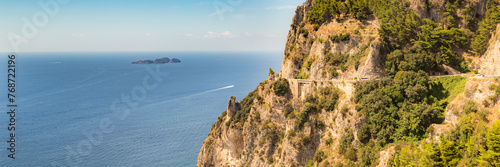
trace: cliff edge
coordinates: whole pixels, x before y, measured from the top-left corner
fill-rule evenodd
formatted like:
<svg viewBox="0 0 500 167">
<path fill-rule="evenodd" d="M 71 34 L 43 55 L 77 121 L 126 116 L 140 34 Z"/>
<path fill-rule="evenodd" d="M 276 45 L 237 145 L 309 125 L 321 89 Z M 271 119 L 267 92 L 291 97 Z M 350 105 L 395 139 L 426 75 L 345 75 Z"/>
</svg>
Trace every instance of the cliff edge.
<svg viewBox="0 0 500 167">
<path fill-rule="evenodd" d="M 500 25 L 500 3 L 494 0 L 400 0 L 396 1 L 378 0 L 357 0 L 347 1 L 325 0 L 308 0 L 302 5 L 297 7 L 286 42 L 281 71 L 277 73 L 270 71 L 269 77 L 239 102 L 234 96 L 229 99 L 227 109 L 216 120 L 198 155 L 198 166 L 394 166 L 494 166 L 500 152 L 495 152 L 496 133 L 496 124 L 500 124 L 500 80 L 489 77 L 474 77 L 473 68 L 486 75 L 499 75 L 500 62 Z M 491 23 L 496 26 L 496 31 L 489 31 Z"/>
</svg>

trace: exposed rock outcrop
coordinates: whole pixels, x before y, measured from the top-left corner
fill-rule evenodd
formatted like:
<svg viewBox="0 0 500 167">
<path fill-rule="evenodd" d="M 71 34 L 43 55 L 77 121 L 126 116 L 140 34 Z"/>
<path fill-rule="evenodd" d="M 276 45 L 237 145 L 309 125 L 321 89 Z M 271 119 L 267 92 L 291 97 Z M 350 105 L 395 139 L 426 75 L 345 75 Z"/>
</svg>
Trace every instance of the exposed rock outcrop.
<svg viewBox="0 0 500 167">
<path fill-rule="evenodd" d="M 489 44 L 490 44 L 486 53 L 480 59 L 478 64 L 480 73 L 486 75 L 500 76 L 500 24 L 498 24 L 496 29 L 496 33 L 494 33 L 492 38 L 490 40 Z"/>
<path fill-rule="evenodd" d="M 236 102 L 236 97 L 232 96 L 228 103 L 228 106 L 226 112 L 227 110 L 227 118 L 229 119 L 235 115 L 237 110 L 239 109 L 239 108 Z"/>
</svg>

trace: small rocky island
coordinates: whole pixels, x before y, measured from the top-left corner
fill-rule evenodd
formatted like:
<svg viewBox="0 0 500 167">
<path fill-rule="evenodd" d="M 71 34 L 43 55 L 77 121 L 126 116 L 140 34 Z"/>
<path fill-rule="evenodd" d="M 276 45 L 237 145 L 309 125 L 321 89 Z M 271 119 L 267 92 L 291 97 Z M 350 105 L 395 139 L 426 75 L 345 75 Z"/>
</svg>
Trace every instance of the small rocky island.
<svg viewBox="0 0 500 167">
<path fill-rule="evenodd" d="M 159 58 L 155 60 L 141 60 L 133 62 L 131 63 L 134 64 L 159 64 L 174 63 L 178 63 L 182 62 L 180 60 L 176 58 L 170 59 L 167 57 L 162 57 L 164 58 Z"/>
</svg>

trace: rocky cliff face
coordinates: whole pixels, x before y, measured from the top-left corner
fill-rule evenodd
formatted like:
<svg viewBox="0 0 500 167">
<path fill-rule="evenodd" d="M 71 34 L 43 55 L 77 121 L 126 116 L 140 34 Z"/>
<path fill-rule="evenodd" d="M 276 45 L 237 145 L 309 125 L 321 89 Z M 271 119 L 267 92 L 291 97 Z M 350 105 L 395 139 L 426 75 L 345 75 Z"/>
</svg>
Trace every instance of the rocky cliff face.
<svg viewBox="0 0 500 167">
<path fill-rule="evenodd" d="M 311 24 L 306 24 L 305 21 L 312 4 L 312 0 L 308 0 L 307 2 L 297 8 L 288 36 L 284 54 L 282 69 L 282 77 L 293 79 L 298 77 L 304 79 L 323 80 L 338 79 L 371 78 L 380 78 L 383 74 L 381 60 L 379 53 L 380 44 L 377 32 L 379 25 L 378 20 L 373 17 L 364 22 L 346 17 L 342 17 L 318 28 Z M 337 64 L 331 64 L 326 57 L 336 57 L 340 55 L 344 57 L 344 61 Z M 332 40 L 332 36 L 340 36 L 343 35 L 349 35 L 346 39 L 338 41 Z M 342 67 L 337 66 L 342 63 Z"/>
<path fill-rule="evenodd" d="M 382 43 L 378 34 L 380 23 L 374 16 L 369 16 L 364 22 L 344 16 L 320 26 L 315 26 L 306 22 L 307 14 L 315 0 L 308 0 L 302 5 L 297 7 L 288 36 L 283 58 L 282 71 L 278 74 L 271 75 L 243 100 L 237 102 L 235 97 L 231 97 L 227 108 L 214 124 L 200 151 L 198 158 L 198 166 L 305 166 L 311 159 L 321 159 L 321 163 L 316 166 L 329 166 L 345 160 L 345 156 L 338 152 L 342 141 L 359 147 L 360 143 L 357 135 L 366 118 L 356 112 L 356 105 L 353 100 L 357 79 L 364 78 L 371 80 L 384 77 L 384 57 L 381 53 Z M 461 113 L 453 112 L 469 99 L 489 100 L 495 94 L 491 91 L 478 91 L 474 88 L 486 90 L 489 84 L 500 82 L 491 79 L 486 81 L 469 79 L 465 91 L 453 99 L 446 110 L 444 123 L 432 125 L 434 129 L 427 137 L 431 140 L 438 140 L 438 134 L 446 133 L 455 125 Z M 490 75 L 499 75 L 500 25 L 486 55 L 481 58 L 481 72 Z M 432 0 L 428 1 L 412 0 L 410 6 L 419 16 L 439 21 L 442 17 L 445 0 Z M 396 148 L 391 146 L 376 155 L 378 166 L 387 166 Z M 476 13 L 484 14 L 485 0 L 472 0 Z M 499 109 L 498 99 L 491 99 L 489 107 L 494 111 Z M 286 93 L 278 95 L 282 81 L 286 82 Z M 491 119 L 496 119 L 500 116 L 498 112 Z M 344 140 L 351 135 L 353 140 Z M 428 9 L 429 4 L 434 7 Z M 338 59 L 332 63 L 333 58 Z"/>
<path fill-rule="evenodd" d="M 500 76 L 500 24 L 498 24 L 496 29 L 496 33 L 494 33 L 492 38 L 490 40 L 490 44 L 486 53 L 486 54 L 481 57 L 477 66 L 479 66 L 479 72 L 482 74 L 487 75 Z"/>
<path fill-rule="evenodd" d="M 278 96 L 272 92 L 273 83 L 279 80 L 279 74 L 275 74 L 258 86 L 256 90 L 252 93 L 254 98 L 250 103 L 251 108 L 244 126 L 239 129 L 231 120 L 237 113 L 241 104 L 236 102 L 234 98 L 229 99 L 228 109 L 219 117 L 214 125 L 199 154 L 198 161 L 198 166 L 271 166 L 277 164 L 288 166 L 304 166 L 309 160 L 313 158 L 318 148 L 325 148 L 329 154 L 334 154 L 339 141 L 333 141 L 327 145 L 325 141 L 341 137 L 344 132 L 343 129 L 349 127 L 356 127 L 362 121 L 354 110 L 354 105 L 351 101 L 354 89 L 353 82 L 339 82 L 319 81 L 311 82 L 289 81 L 290 88 L 289 93 L 283 96 Z M 297 112 L 304 106 L 305 96 L 298 96 L 298 94 L 308 95 L 316 93 L 314 89 L 323 88 L 328 89 L 334 87 L 340 92 L 339 102 L 333 112 L 324 110 L 318 111 L 317 115 L 310 115 L 311 122 L 307 122 L 300 126 L 294 119 L 287 119 L 286 113 Z M 341 113 L 340 106 L 345 107 L 347 113 Z M 321 122 L 321 129 L 317 122 Z M 328 159 L 336 159 L 334 156 Z"/>
</svg>

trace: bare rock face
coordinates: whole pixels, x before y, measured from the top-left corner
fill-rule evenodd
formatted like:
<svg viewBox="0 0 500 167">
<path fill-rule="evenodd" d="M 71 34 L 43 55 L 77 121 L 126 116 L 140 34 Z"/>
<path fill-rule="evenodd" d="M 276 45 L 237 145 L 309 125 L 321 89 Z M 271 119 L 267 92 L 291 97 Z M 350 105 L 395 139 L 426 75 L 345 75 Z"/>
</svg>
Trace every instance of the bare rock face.
<svg viewBox="0 0 500 167">
<path fill-rule="evenodd" d="M 490 44 L 486 53 L 481 58 L 479 61 L 479 72 L 482 74 L 487 75 L 500 76 L 500 23 L 497 27 L 496 32 L 490 40 Z"/>
<path fill-rule="evenodd" d="M 356 77 L 361 78 L 379 78 L 383 77 L 383 70 L 382 66 L 383 62 L 380 57 L 379 53 L 380 49 L 380 43 L 374 43 L 370 48 L 369 53 L 363 65 L 360 66 L 358 71 Z"/>
<path fill-rule="evenodd" d="M 455 75 L 460 74 L 462 73 L 458 71 L 449 66 L 443 64 L 443 66 L 442 64 L 444 70 L 449 73 L 447 74 L 449 75 Z"/>
<path fill-rule="evenodd" d="M 428 2 L 430 6 L 432 6 L 433 7 L 429 9 L 426 5 L 426 1 L 416 0 L 409 0 L 410 6 L 411 9 L 421 17 L 424 18 L 428 18 L 436 22 L 440 22 L 442 20 L 443 14 L 444 11 L 438 9 L 443 9 L 445 7 L 447 0 L 429 0 Z"/>
<path fill-rule="evenodd" d="M 229 103 L 226 117 L 219 117 L 217 121 L 214 124 L 207 138 L 204 142 L 199 154 L 198 159 L 198 166 L 210 167 L 213 166 L 222 166 L 227 165 L 234 166 L 238 162 L 239 156 L 243 149 L 244 145 L 244 136 L 242 130 L 232 128 L 226 125 L 227 121 L 230 120 L 229 111 L 234 111 L 233 114 L 234 117 L 235 108 L 237 104 L 233 96 L 229 102 Z"/>
</svg>

